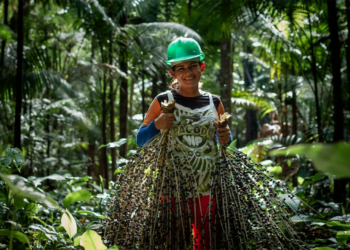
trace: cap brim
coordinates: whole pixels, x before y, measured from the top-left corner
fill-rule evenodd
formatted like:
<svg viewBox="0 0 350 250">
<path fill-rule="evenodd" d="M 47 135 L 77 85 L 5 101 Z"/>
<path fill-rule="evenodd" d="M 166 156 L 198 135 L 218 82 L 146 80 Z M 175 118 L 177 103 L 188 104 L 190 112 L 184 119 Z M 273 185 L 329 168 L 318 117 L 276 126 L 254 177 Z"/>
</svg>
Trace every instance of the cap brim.
<svg viewBox="0 0 350 250">
<path fill-rule="evenodd" d="M 166 60 L 165 62 L 169 65 L 173 66 L 181 62 L 193 60 L 202 61 L 205 57 L 203 53 L 202 55 L 198 56 L 199 55 L 193 56 L 189 56 L 175 59 L 171 60 Z"/>
</svg>

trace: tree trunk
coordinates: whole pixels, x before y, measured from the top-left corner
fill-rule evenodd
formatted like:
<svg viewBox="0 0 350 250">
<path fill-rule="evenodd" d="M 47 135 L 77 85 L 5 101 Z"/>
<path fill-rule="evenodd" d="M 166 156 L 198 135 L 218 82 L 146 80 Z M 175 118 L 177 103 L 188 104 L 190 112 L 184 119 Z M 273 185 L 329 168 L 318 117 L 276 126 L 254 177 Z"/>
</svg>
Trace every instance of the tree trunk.
<svg viewBox="0 0 350 250">
<path fill-rule="evenodd" d="M 319 142 L 323 142 L 323 134 L 321 122 L 321 112 L 319 103 L 318 92 L 318 79 L 317 74 L 316 57 L 314 49 L 313 37 L 312 34 L 311 23 L 310 14 L 308 10 L 309 29 L 310 35 L 310 44 L 311 56 L 312 60 L 311 62 L 312 72 L 314 80 L 314 90 L 316 109 L 316 117 L 318 133 Z"/>
<path fill-rule="evenodd" d="M 17 47 L 17 71 L 16 94 L 16 106 L 14 136 L 14 147 L 21 149 L 21 114 L 22 102 L 23 80 L 23 72 L 22 74 L 23 68 L 23 28 L 24 24 L 23 19 L 23 0 L 19 0 L 18 5 L 18 24 Z"/>
<path fill-rule="evenodd" d="M 169 89 L 169 86 L 166 78 L 166 74 L 165 72 L 161 70 L 159 74 L 160 74 L 160 77 L 161 83 L 159 87 L 160 87 L 159 90 L 159 92 L 163 92 Z"/>
<path fill-rule="evenodd" d="M 6 44 L 6 40 L 3 40 L 1 46 L 0 63 L 0 69 L 2 69 L 4 65 L 5 49 Z M 8 8 L 9 2 L 8 0 L 4 0 L 4 25 L 8 26 Z"/>
<path fill-rule="evenodd" d="M 247 127 L 246 136 L 246 140 L 247 144 L 249 142 L 257 139 L 258 130 L 257 119 L 257 114 L 255 110 L 246 109 L 246 123 Z M 250 62 L 248 58 L 247 58 L 242 61 L 244 70 L 244 80 L 246 89 L 248 89 L 252 87 L 254 83 L 253 76 L 253 66 L 254 66 L 252 62 Z M 252 52 L 252 48 L 248 45 L 246 48 L 246 52 L 247 54 L 251 54 Z"/>
<path fill-rule="evenodd" d="M 157 84 L 158 80 L 158 75 L 154 75 L 156 76 L 152 77 L 152 92 L 151 94 L 152 100 L 155 99 L 158 94 L 158 88 Z"/>
<path fill-rule="evenodd" d="M 116 140 L 115 137 L 115 97 L 114 82 L 112 76 L 112 72 L 110 69 L 109 80 L 109 88 L 110 110 L 110 141 L 113 142 Z M 112 166 L 111 171 L 112 169 L 112 180 L 114 181 L 116 180 L 116 176 L 114 174 L 116 166 L 116 157 L 117 159 L 116 152 L 116 148 L 111 148 L 111 154 Z M 113 66 L 113 37 L 111 34 L 111 37 L 109 45 L 109 64 Z"/>
<path fill-rule="evenodd" d="M 348 91 L 347 89 L 348 96 L 350 92 L 350 0 L 345 0 L 346 6 L 347 27 L 348 33 L 348 37 L 346 41 L 346 52 L 347 70 L 347 85 Z M 349 95 L 348 97 L 348 109 L 350 109 L 350 96 Z"/>
<path fill-rule="evenodd" d="M 106 129 L 107 117 L 106 93 L 107 89 L 107 83 L 105 74 L 104 72 L 103 84 L 102 105 L 102 125 L 102 144 L 105 145 L 107 144 L 107 133 Z M 108 148 L 105 147 L 101 148 L 101 156 L 100 167 L 101 175 L 104 179 L 104 188 L 108 188 L 109 179 L 108 176 L 108 168 L 107 153 L 107 149 Z"/>
<path fill-rule="evenodd" d="M 96 175 L 96 170 L 95 155 L 96 147 L 95 142 L 89 142 L 88 145 L 87 154 L 89 165 L 88 163 L 88 168 L 87 175 L 92 177 L 94 180 L 94 178 Z"/>
<path fill-rule="evenodd" d="M 344 119 L 343 116 L 343 105 L 341 83 L 341 74 L 340 70 L 341 66 L 340 45 L 338 34 L 338 21 L 337 12 L 336 1 L 332 0 L 327 0 L 328 10 L 328 21 L 331 41 L 330 42 L 331 60 L 333 77 L 332 81 L 333 89 L 333 97 L 334 113 L 333 117 L 334 121 L 334 134 L 333 138 L 334 142 L 343 140 Z"/>
<path fill-rule="evenodd" d="M 131 82 L 130 91 L 129 102 L 128 115 L 131 119 L 133 116 L 133 99 L 134 89 L 135 81 L 132 77 Z"/>
<path fill-rule="evenodd" d="M 336 142 L 343 140 L 344 119 L 343 118 L 343 105 L 341 83 L 341 74 L 340 70 L 341 66 L 340 45 L 338 34 L 338 22 L 336 1 L 332 0 L 327 0 L 328 10 L 328 22 L 330 34 L 330 44 L 331 58 L 333 78 L 332 80 L 333 90 L 333 100 L 334 112 L 333 116 L 334 124 L 334 130 L 333 141 Z M 339 180 L 334 180 L 334 189 L 333 198 L 335 202 L 343 203 L 345 206 L 346 198 L 346 192 L 344 192 L 348 181 L 348 179 L 343 179 Z"/>
<path fill-rule="evenodd" d="M 220 79 L 219 77 L 220 85 L 220 89 L 221 101 L 224 107 L 226 112 L 227 112 L 232 115 L 232 101 L 231 99 L 232 85 L 233 80 L 232 75 L 233 66 L 232 55 L 232 45 L 230 35 L 230 33 L 223 33 L 221 39 L 221 48 L 220 55 L 221 53 L 221 58 Z M 232 132 L 232 117 L 231 117 L 228 124 Z"/>
<path fill-rule="evenodd" d="M 120 107 L 119 115 L 120 113 L 119 122 L 120 138 L 127 138 L 128 136 L 127 131 L 128 133 L 128 115 L 127 117 L 128 111 L 128 80 L 124 78 L 121 78 L 120 92 L 120 96 L 119 109 Z M 119 60 L 120 68 L 123 72 L 127 73 L 128 68 L 127 61 L 127 57 L 126 48 L 122 49 L 121 48 L 122 53 Z M 126 143 L 119 148 L 119 152 L 121 157 L 126 157 L 127 149 L 127 143 Z"/>
<path fill-rule="evenodd" d="M 141 92 L 142 100 L 142 120 L 144 120 L 146 111 L 145 98 L 145 87 L 144 76 L 144 72 L 142 72 L 142 94 Z"/>
</svg>

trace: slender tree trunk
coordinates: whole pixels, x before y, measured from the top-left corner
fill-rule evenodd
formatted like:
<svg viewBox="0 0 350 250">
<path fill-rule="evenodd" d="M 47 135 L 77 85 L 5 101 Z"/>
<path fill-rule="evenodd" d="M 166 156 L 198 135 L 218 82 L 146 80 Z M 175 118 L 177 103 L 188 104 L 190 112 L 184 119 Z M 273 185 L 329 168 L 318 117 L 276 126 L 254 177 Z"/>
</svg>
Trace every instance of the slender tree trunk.
<svg viewBox="0 0 350 250">
<path fill-rule="evenodd" d="M 94 180 L 94 178 L 96 175 L 96 170 L 95 155 L 96 147 L 95 142 L 89 142 L 88 145 L 87 154 L 89 165 L 88 163 L 88 168 L 87 175 L 92 177 Z"/>
<path fill-rule="evenodd" d="M 109 86 L 110 90 L 109 94 L 110 104 L 110 138 L 111 142 L 115 142 L 115 97 L 114 82 L 112 76 L 112 72 L 110 69 L 109 80 Z M 112 169 L 112 180 L 115 181 L 116 177 L 114 173 L 115 172 L 116 164 L 116 157 L 117 159 L 116 152 L 116 148 L 111 148 L 111 154 L 112 166 L 111 171 Z M 113 35 L 111 35 L 109 46 L 109 64 L 113 66 Z"/>
<path fill-rule="evenodd" d="M 293 142 L 293 144 L 296 142 L 297 138 L 297 131 L 298 127 L 297 122 L 297 107 L 296 102 L 297 104 L 296 85 L 295 81 L 296 75 L 295 58 L 292 54 L 291 59 L 291 66 L 290 70 L 292 79 L 291 83 L 292 95 L 291 103 L 292 109 L 292 135 L 295 135 Z M 294 29 L 295 25 L 294 16 L 293 17 L 294 7 L 293 9 L 291 5 L 288 12 L 289 22 L 290 20 L 291 33 L 294 33 Z M 297 180 L 296 182 L 297 174 L 293 174 L 293 187 L 295 187 L 295 183 L 297 186 Z M 294 37 L 293 35 L 291 39 L 294 44 Z"/>
<path fill-rule="evenodd" d="M 128 115 L 131 119 L 133 116 L 133 99 L 134 89 L 135 81 L 132 77 L 131 81 L 130 90 L 129 102 Z"/>
<path fill-rule="evenodd" d="M 292 97 L 291 101 L 292 111 L 292 133 L 293 135 L 297 135 L 297 115 L 296 96 L 295 85 L 293 82 L 292 91 Z M 295 136 L 293 143 L 296 141 L 297 137 Z"/>
<path fill-rule="evenodd" d="M 119 105 L 120 111 L 119 124 L 120 138 L 127 138 L 128 136 L 128 115 L 127 117 L 128 111 L 128 80 L 124 78 L 121 78 L 120 93 L 120 100 Z M 128 69 L 127 60 L 127 55 L 126 48 L 125 48 L 120 51 L 123 51 L 121 55 L 119 60 L 120 68 L 122 71 L 126 73 Z M 119 148 L 120 156 L 122 157 L 126 157 L 127 149 L 127 143 L 126 143 Z"/>
<path fill-rule="evenodd" d="M 188 13 L 190 19 L 191 17 L 192 3 L 192 0 L 189 0 L 188 5 Z"/>
<path fill-rule="evenodd" d="M 159 90 L 160 88 L 159 92 L 163 92 L 167 90 L 168 88 L 169 90 L 169 85 L 168 85 L 166 77 L 166 73 L 162 71 L 161 70 L 159 74 L 160 74 L 161 85 L 158 87 L 160 87 Z"/>
<path fill-rule="evenodd" d="M 6 44 L 6 40 L 3 40 L 1 46 L 0 63 L 0 69 L 2 69 L 4 65 L 5 49 Z M 8 0 L 4 0 L 4 23 L 7 27 L 8 25 L 8 8 L 9 2 Z"/>
<path fill-rule="evenodd" d="M 144 76 L 144 72 L 142 72 L 142 94 L 141 92 L 142 98 L 142 117 L 144 121 L 146 111 L 145 98 L 145 87 Z"/>
<path fill-rule="evenodd" d="M 310 35 L 310 41 L 311 59 L 312 57 L 311 65 L 314 82 L 314 90 L 316 109 L 316 116 L 317 126 L 318 132 L 319 142 L 323 142 L 323 134 L 321 122 L 321 112 L 319 103 L 318 90 L 318 79 L 317 74 L 316 57 L 314 49 L 313 37 L 312 34 L 311 23 L 310 14 L 308 10 L 309 29 Z"/>
<path fill-rule="evenodd" d="M 327 0 L 328 10 L 328 21 L 331 41 L 330 42 L 331 58 L 333 78 L 332 80 L 333 90 L 333 97 L 334 113 L 333 117 L 334 121 L 334 134 L 333 138 L 334 142 L 343 140 L 344 121 L 343 114 L 343 105 L 341 83 L 341 74 L 340 70 L 341 66 L 340 47 L 338 32 L 339 31 L 338 24 L 336 1 L 332 0 Z"/>
<path fill-rule="evenodd" d="M 256 140 L 257 138 L 258 131 L 257 118 L 257 114 L 255 110 L 246 109 L 246 119 L 247 129 L 246 136 L 247 144 L 249 141 Z M 248 89 L 253 86 L 254 83 L 253 78 L 253 63 L 249 61 L 249 59 L 248 58 L 243 60 L 244 76 L 245 87 Z M 252 50 L 250 46 L 247 46 L 246 51 L 247 54 L 251 54 Z"/>
<path fill-rule="evenodd" d="M 332 80 L 333 90 L 333 100 L 334 112 L 333 116 L 334 124 L 334 132 L 333 141 L 336 142 L 343 140 L 344 119 L 343 116 L 343 105 L 341 83 L 341 74 L 340 70 L 341 66 L 340 45 L 338 34 L 338 22 L 336 1 L 332 0 L 327 0 L 328 10 L 328 22 L 330 34 L 330 42 L 331 58 L 333 78 Z M 348 179 L 343 179 L 339 180 L 334 180 L 334 189 L 333 198 L 335 202 L 341 202 L 345 205 L 346 199 L 346 192 L 344 192 L 348 181 Z"/>
<path fill-rule="evenodd" d="M 151 96 L 152 94 L 152 101 L 158 94 L 158 88 L 157 84 L 158 80 L 158 75 L 154 75 L 156 76 L 152 77 L 152 91 Z"/>
<path fill-rule="evenodd" d="M 348 33 L 348 37 L 346 41 L 346 52 L 347 70 L 347 85 L 348 91 L 347 89 L 348 96 L 350 92 L 350 0 L 345 0 L 346 6 L 347 27 Z M 350 109 L 350 96 L 349 95 L 348 97 L 348 109 Z"/>
<path fill-rule="evenodd" d="M 222 33 L 221 42 L 221 50 L 220 52 L 221 56 L 221 60 L 220 79 L 219 77 L 220 85 L 220 89 L 221 101 L 224 107 L 226 112 L 227 112 L 232 115 L 232 101 L 231 99 L 232 85 L 233 80 L 232 75 L 233 66 L 232 55 L 232 45 L 230 35 L 230 33 Z M 232 132 L 232 117 L 231 117 L 228 124 Z"/>
<path fill-rule="evenodd" d="M 107 107 L 106 100 L 107 84 L 106 73 L 104 73 L 103 82 L 102 106 L 102 144 L 105 145 L 107 144 L 107 130 L 106 132 L 107 126 Z M 101 147 L 101 160 L 102 166 L 100 166 L 100 171 L 102 171 L 102 174 L 101 174 L 105 181 L 104 184 L 104 188 L 108 188 L 109 179 L 108 172 L 107 147 L 103 147 L 102 149 Z"/>
<path fill-rule="evenodd" d="M 22 102 L 23 80 L 23 36 L 23 28 L 24 24 L 23 17 L 23 0 L 19 0 L 18 3 L 18 24 L 17 47 L 17 71 L 16 94 L 16 109 L 15 118 L 14 141 L 14 147 L 21 149 L 21 116 Z"/>
</svg>

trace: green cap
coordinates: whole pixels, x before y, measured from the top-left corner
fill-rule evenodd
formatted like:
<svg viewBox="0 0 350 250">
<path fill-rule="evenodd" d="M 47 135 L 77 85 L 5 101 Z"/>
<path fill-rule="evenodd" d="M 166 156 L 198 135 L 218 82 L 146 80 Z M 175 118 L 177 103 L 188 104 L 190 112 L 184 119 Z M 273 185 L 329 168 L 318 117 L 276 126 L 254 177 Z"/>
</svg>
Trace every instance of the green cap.
<svg viewBox="0 0 350 250">
<path fill-rule="evenodd" d="M 165 62 L 169 65 L 174 65 L 174 63 L 178 62 L 187 61 L 193 59 L 199 59 L 199 61 L 202 61 L 205 57 L 199 45 L 194 39 L 190 38 L 188 38 L 180 37 L 175 40 L 169 44 L 167 54 L 167 59 Z"/>
</svg>

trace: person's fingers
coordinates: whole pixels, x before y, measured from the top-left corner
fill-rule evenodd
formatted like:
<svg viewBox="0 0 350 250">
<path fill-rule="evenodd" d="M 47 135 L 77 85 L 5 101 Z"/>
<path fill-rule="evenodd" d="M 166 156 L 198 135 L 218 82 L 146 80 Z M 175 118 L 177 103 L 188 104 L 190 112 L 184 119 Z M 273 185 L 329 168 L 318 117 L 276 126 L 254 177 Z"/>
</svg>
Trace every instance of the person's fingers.
<svg viewBox="0 0 350 250">
<path fill-rule="evenodd" d="M 220 137 L 223 137 L 230 136 L 230 132 L 229 131 L 226 131 L 218 133 L 219 138 Z"/>
<path fill-rule="evenodd" d="M 229 128 L 225 127 L 223 128 L 217 128 L 217 130 L 218 132 L 229 131 Z"/>
</svg>

